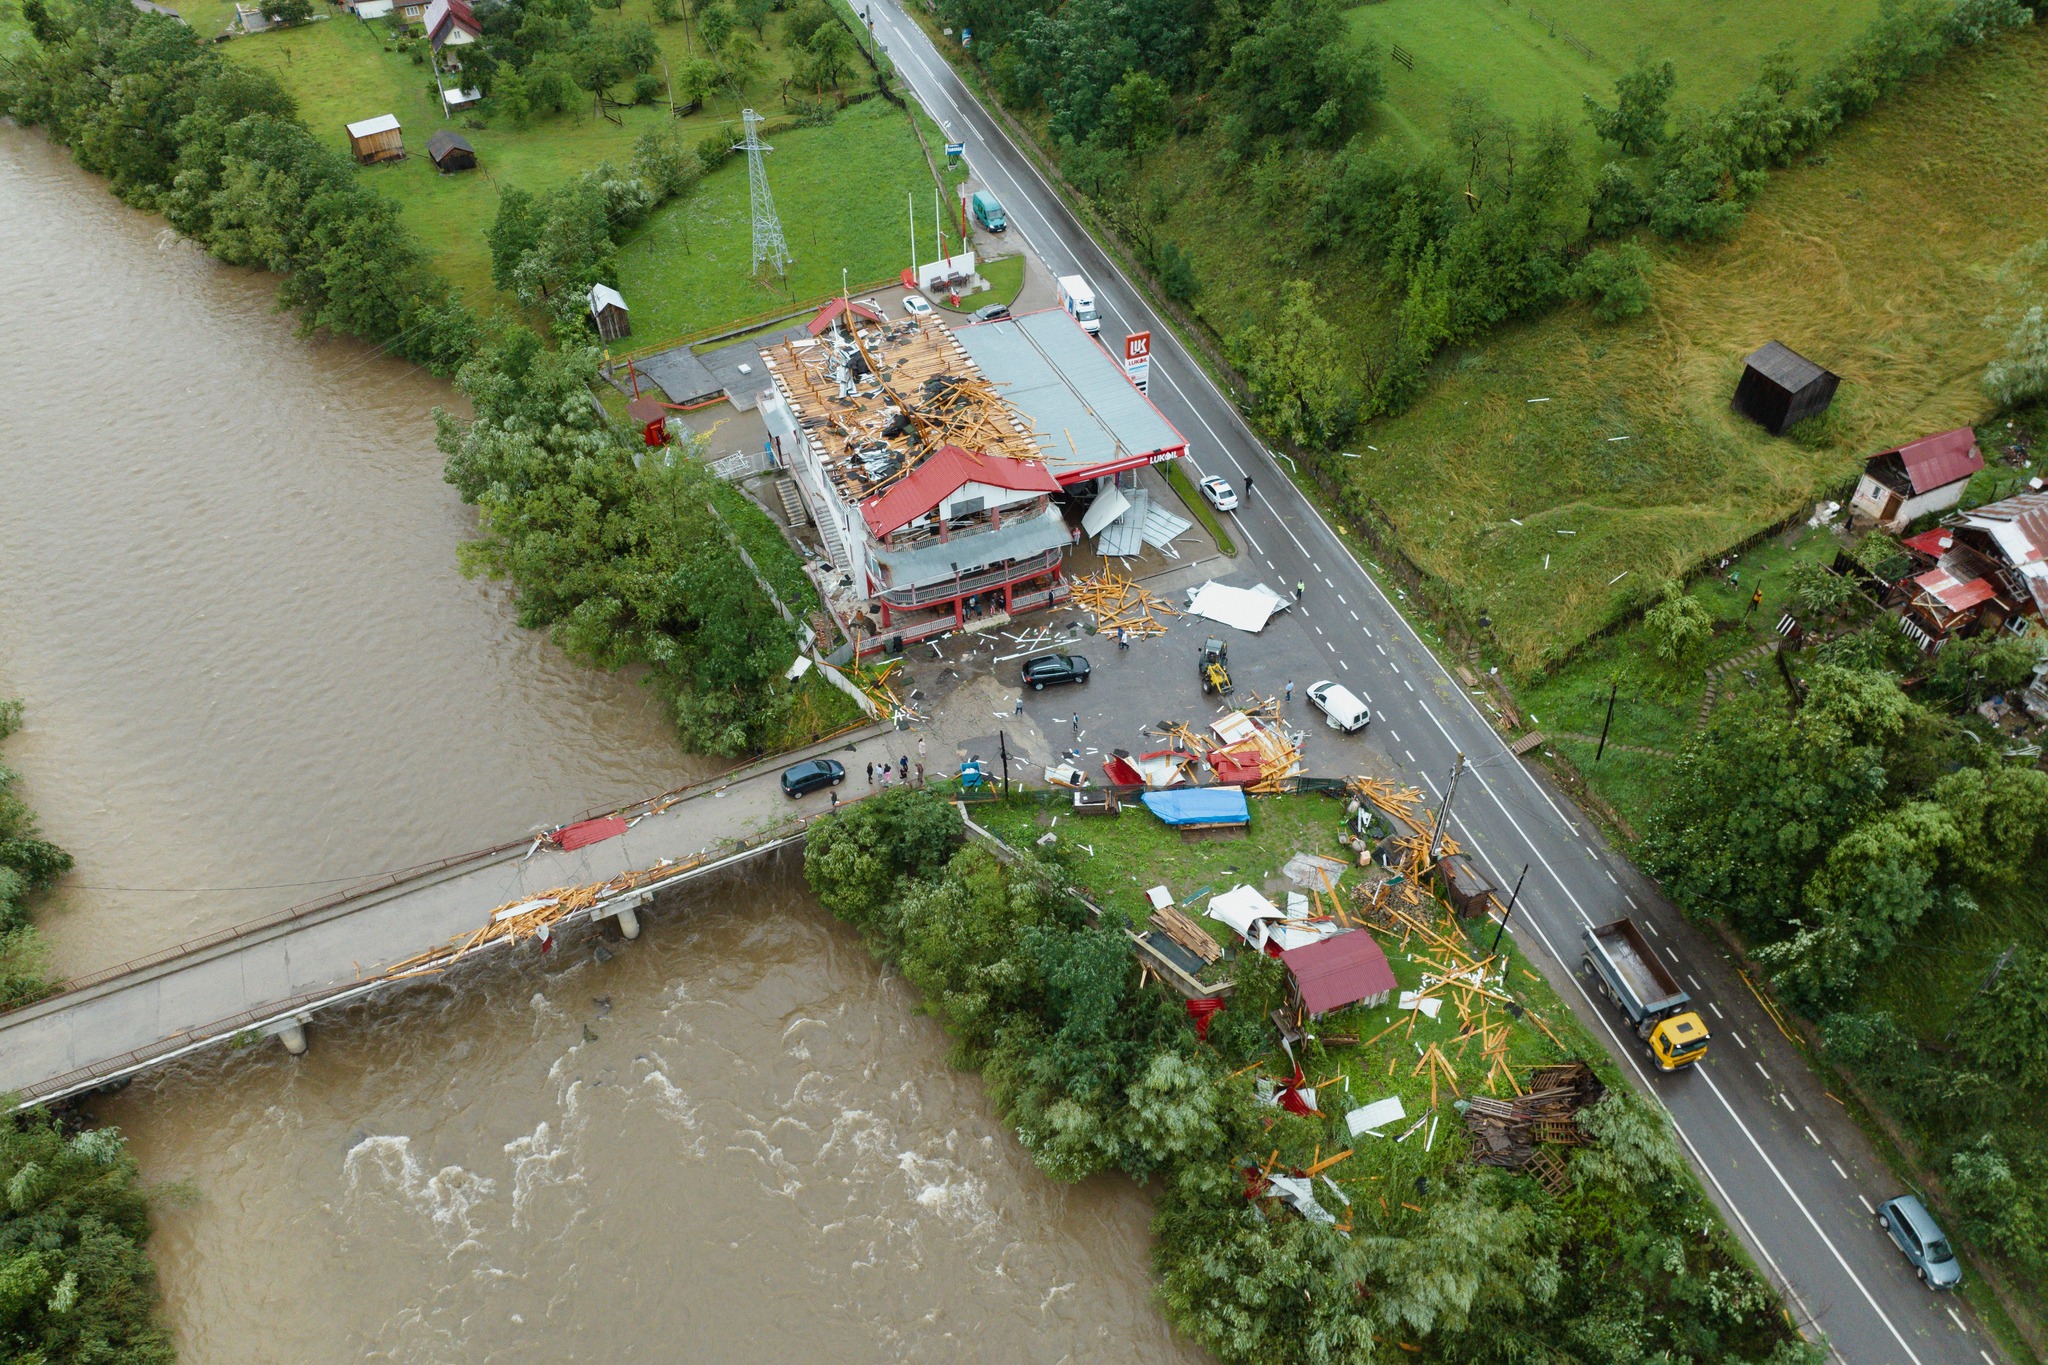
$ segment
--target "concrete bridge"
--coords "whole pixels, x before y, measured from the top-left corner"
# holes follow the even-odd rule
[[[658,894],[799,840],[809,820],[830,808],[822,791],[792,804],[779,789],[779,774],[786,765],[813,754],[835,754],[853,774],[901,743],[890,731],[864,727],[835,741],[618,809],[626,829],[567,851],[532,836],[377,878],[334,895],[67,982],[57,994],[0,1015],[0,1094],[13,1094],[19,1107],[62,1099],[230,1040],[276,1035],[295,1054],[307,1048],[305,1025],[315,1012],[411,984],[457,961],[523,942],[529,951],[541,923],[550,934],[576,924],[614,917],[627,939],[639,935],[638,912]]]

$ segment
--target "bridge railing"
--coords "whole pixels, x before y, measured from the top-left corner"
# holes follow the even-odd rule
[[[496,858],[532,844],[545,833],[538,831],[518,839],[371,876],[321,897],[63,981],[53,992],[0,1009],[0,1016],[41,1004],[283,926],[340,907],[348,902],[456,867]],[[613,814],[626,817],[658,812],[699,791],[734,779],[737,774],[756,775],[748,769],[772,766],[796,750],[745,760],[698,780],[631,803],[590,807],[562,824],[566,825]],[[812,745],[830,742],[874,723],[863,720],[818,738]]]

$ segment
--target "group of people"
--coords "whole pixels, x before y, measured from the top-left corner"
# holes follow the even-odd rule
[[[918,760],[914,765],[908,754],[900,755],[893,764],[885,759],[879,764],[871,761],[867,765],[867,777],[870,788],[877,785],[877,780],[884,788],[901,783],[914,783],[919,787],[923,786],[925,778],[924,765],[922,761],[926,746],[925,738],[920,734],[917,741]]]

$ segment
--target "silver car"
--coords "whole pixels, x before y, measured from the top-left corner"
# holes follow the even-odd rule
[[[1931,1288],[1950,1289],[1961,1283],[1961,1267],[1946,1237],[1922,1202],[1916,1196],[1908,1194],[1889,1200],[1880,1207],[1877,1220],[1914,1267],[1919,1278]]]

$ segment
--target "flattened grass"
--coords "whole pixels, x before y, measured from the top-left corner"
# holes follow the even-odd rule
[[[2048,206],[2018,187],[2048,182],[2048,110],[2035,96],[2048,82],[2048,35],[2036,29],[1952,60],[1836,139],[1824,156],[1776,178],[1732,240],[1714,247],[1657,249],[1654,303],[1640,319],[1607,326],[1576,307],[1498,334],[1483,351],[1445,359],[1436,385],[1414,410],[1357,438],[1380,448],[1339,471],[1390,513],[1412,558],[1491,614],[1509,664],[1526,671],[1569,652],[1606,621],[1638,585],[1680,572],[1850,477],[1870,451],[1978,418],[1988,407],[1978,379],[2003,342],[1984,318],[2011,305],[2025,247],[2048,233]],[[1836,371],[1844,382],[1825,430],[1806,442],[1772,438],[1727,408],[1745,353],[1774,337]]]

